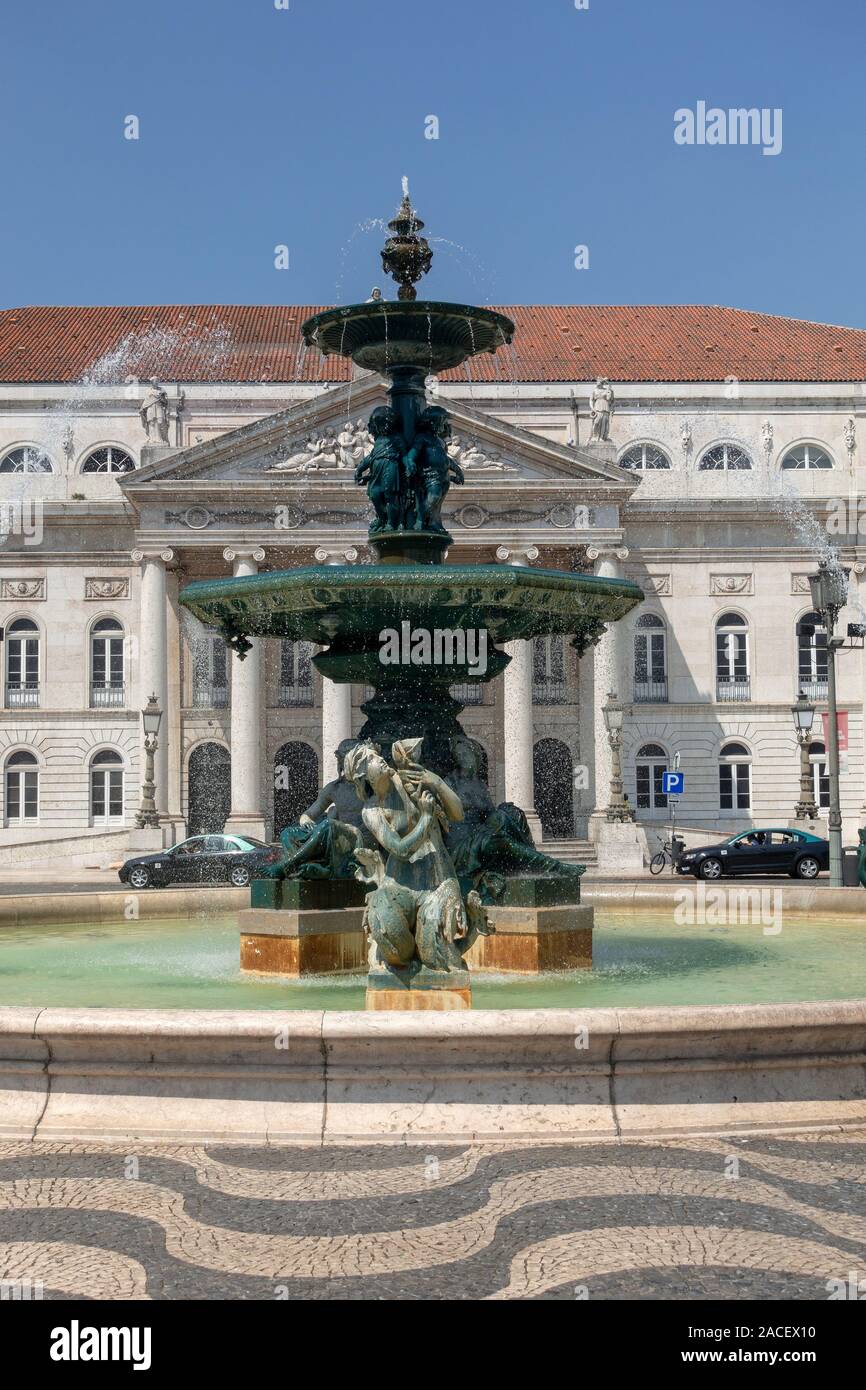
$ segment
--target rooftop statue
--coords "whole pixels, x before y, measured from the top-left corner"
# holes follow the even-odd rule
[[[610,442],[610,423],[614,402],[614,393],[608,380],[604,378],[598,378],[590,394],[589,404],[591,417],[591,427],[590,442]]]
[[[140,419],[146,435],[148,443],[169,444],[169,415],[167,394],[157,378],[153,378],[139,408]]]

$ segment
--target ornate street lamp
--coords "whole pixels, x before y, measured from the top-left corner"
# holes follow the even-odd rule
[[[159,819],[155,801],[154,755],[158,747],[158,735],[162,714],[156,695],[152,694],[142,713],[142,721],[144,733],[144,749],[146,757],[145,778],[142,788],[141,802],[136,822],[139,827],[158,827]]]
[[[840,612],[847,601],[849,568],[843,567],[835,556],[832,561],[821,559],[817,572],[808,576],[813,606],[820,615],[827,634],[828,688],[828,753],[830,796],[829,817],[830,873],[831,886],[842,886],[841,817],[839,785],[838,722],[836,692],[836,649],[843,645],[844,639],[835,637],[834,630]]]
[[[615,692],[609,692],[602,710],[611,751],[611,770],[609,800],[606,817],[609,822],[629,822],[634,820],[634,813],[624,797],[620,750],[621,746],[624,711]]]
[[[809,753],[816,706],[809,700],[804,692],[799,691],[797,702],[792,707],[792,713],[796,734],[800,749],[800,797],[795,810],[795,819],[811,821],[817,819],[818,809],[814,799],[813,781]]]

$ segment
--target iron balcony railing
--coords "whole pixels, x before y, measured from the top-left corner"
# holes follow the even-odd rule
[[[481,683],[471,682],[453,684],[449,687],[452,697],[465,705],[479,705],[483,703],[483,692]]]
[[[573,699],[566,681],[559,679],[550,679],[546,680],[535,680],[533,684],[533,704],[538,705],[558,705],[572,703]]]
[[[279,688],[278,703],[280,707],[313,706],[313,690],[311,684],[302,684],[294,683],[286,685],[281,684]]]
[[[718,702],[732,703],[749,701],[751,697],[750,692],[750,678],[732,680],[720,677],[717,681],[717,698]]]
[[[826,702],[828,697],[828,683],[826,677],[822,679],[802,679],[798,681],[797,688],[798,693],[802,691],[809,699],[815,702]]]
[[[665,679],[652,681],[634,681],[634,703],[666,703],[668,699],[667,681]]]
[[[228,685],[217,685],[209,684],[196,684],[193,690],[193,707],[200,708],[227,708],[229,703]]]
[[[125,703],[125,686],[123,682],[91,682],[90,697],[90,708],[122,708]]]
[[[10,682],[6,681],[5,704],[8,709],[34,708],[39,706],[39,683],[32,683]]]

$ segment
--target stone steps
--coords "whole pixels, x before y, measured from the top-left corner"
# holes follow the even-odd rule
[[[544,839],[539,847],[545,854],[565,862],[578,863],[590,866],[596,866],[598,857],[596,847],[591,841],[574,839],[549,840]]]

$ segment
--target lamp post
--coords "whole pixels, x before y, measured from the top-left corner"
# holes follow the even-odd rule
[[[849,568],[843,567],[835,557],[832,561],[820,560],[817,573],[808,575],[813,607],[821,616],[827,635],[828,685],[828,752],[830,795],[829,819],[830,879],[831,886],[842,886],[841,817],[839,784],[838,717],[836,694],[836,649],[843,645],[844,638],[835,638],[834,632],[837,619],[847,600]]]
[[[634,820],[634,812],[625,799],[623,792],[622,770],[620,752],[624,711],[615,692],[609,692],[602,710],[611,752],[611,768],[609,800],[606,816],[607,822],[630,822]]]
[[[158,746],[158,734],[162,716],[156,695],[152,694],[142,713],[142,721],[144,732],[144,749],[146,757],[145,772],[145,779],[143,783],[140,808],[136,818],[137,825],[142,828],[149,827],[156,828],[160,824],[155,802],[154,755]]]
[[[804,692],[800,690],[797,701],[792,707],[792,714],[797,738],[800,750],[800,797],[795,810],[795,819],[811,821],[817,819],[818,810],[814,797],[814,791],[809,754],[815,711],[815,705],[809,700]]]

